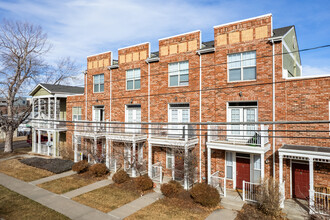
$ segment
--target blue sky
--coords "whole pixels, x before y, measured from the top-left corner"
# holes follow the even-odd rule
[[[220,1],[206,0],[202,1],[172,0],[163,1],[151,0],[136,1],[130,0],[113,1],[109,0],[68,0],[64,1],[44,0],[14,0],[8,1],[0,0],[0,18],[5,18],[11,20],[22,20],[41,25],[48,34],[49,39],[54,46],[47,59],[54,60],[59,57],[71,56],[84,70],[86,66],[86,56],[112,50],[116,59],[118,48],[145,42],[150,42],[152,51],[158,50],[158,39],[195,30],[202,30],[202,41],[213,40],[213,26],[269,13],[273,15],[274,28],[295,25],[300,49],[308,48],[321,45],[330,44],[330,1],[252,1]],[[319,50],[301,53],[302,62],[304,75],[314,75],[330,73],[330,49]]]

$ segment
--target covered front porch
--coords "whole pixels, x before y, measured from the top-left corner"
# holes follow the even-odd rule
[[[288,145],[284,145],[278,150],[279,154],[279,179],[280,183],[285,183],[285,189],[287,198],[294,198],[306,200],[309,202],[309,210],[311,214],[316,213],[325,214],[329,215],[330,211],[330,184],[329,180],[330,166],[330,149],[325,147],[294,145]]]

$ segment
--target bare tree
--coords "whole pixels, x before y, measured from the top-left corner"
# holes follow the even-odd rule
[[[3,20],[3,21],[0,25],[0,95],[5,97],[7,104],[7,109],[6,114],[0,113],[0,128],[6,135],[4,152],[12,152],[13,135],[18,126],[28,118],[32,109],[31,105],[24,109],[18,108],[15,107],[15,101],[19,98],[20,94],[26,94],[26,88],[28,88],[31,83],[39,82],[39,80],[45,79],[45,73],[52,72],[50,66],[45,63],[44,57],[51,47],[47,39],[47,35],[40,26],[31,24],[26,22],[12,21]],[[71,68],[73,63],[70,59],[64,59],[58,66],[53,68],[53,70],[59,71],[59,69]],[[61,81],[67,78],[67,71],[61,70],[63,71],[56,75],[57,79],[53,78],[52,81],[57,84]]]

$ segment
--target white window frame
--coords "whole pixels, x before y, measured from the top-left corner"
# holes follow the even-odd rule
[[[100,74],[97,74],[93,75],[93,93],[103,93],[104,91],[104,73]],[[95,85],[96,85],[95,81],[95,77],[101,77],[99,76],[103,75],[103,81],[102,83],[100,82],[96,84],[99,85],[99,91],[95,91]],[[103,86],[103,91],[100,90],[101,86],[102,84]]]
[[[248,66],[244,66],[243,68],[243,54],[246,53],[251,52],[255,52],[256,55],[256,50],[250,50],[252,51],[248,51],[237,53],[227,54],[227,81],[230,82],[234,82],[251,81],[255,81],[257,78],[257,61],[255,65]],[[229,57],[230,55],[234,55],[236,54],[240,54],[240,62],[241,76],[241,80],[236,80],[230,81],[230,74],[229,61]],[[249,68],[251,67],[255,67],[255,79],[244,80],[244,76],[243,71],[244,68]],[[233,69],[239,69],[237,68],[230,68]]]
[[[250,176],[250,180],[251,178],[253,183],[260,183],[262,176],[262,165],[261,163],[264,161],[261,161],[261,155],[259,154],[252,154],[251,153],[250,158],[252,158],[252,179]],[[256,163],[255,156],[259,156],[260,163],[260,168],[256,168],[255,164],[256,166]],[[257,180],[255,180],[255,172],[260,172],[260,180],[257,182]]]
[[[77,107],[72,107],[72,120],[74,121],[81,121],[82,119],[82,107],[76,106]],[[74,114],[74,109],[80,109],[80,114]],[[80,119],[81,120],[77,119],[75,119],[75,116],[77,116],[77,118],[79,118],[80,115]]]
[[[133,121],[131,122],[137,122],[137,123],[142,121],[142,109],[140,104],[140,107],[130,107],[130,105],[125,105],[125,122],[129,122],[128,119],[128,114],[129,110],[133,110]],[[126,126],[128,134],[129,133],[140,133],[141,131],[141,124],[127,124]],[[137,115],[137,111],[140,111],[140,120],[138,120]],[[131,129],[134,128],[136,129]]]
[[[258,103],[257,101],[257,106],[229,106],[229,102],[227,102],[227,122],[232,122],[231,117],[232,117],[231,112],[232,109],[239,109],[240,111],[240,122],[246,122],[247,116],[245,109],[255,109],[255,122],[258,122]],[[241,137],[246,136],[247,139],[251,138],[249,134],[248,136],[248,131],[247,126],[249,125],[240,125],[240,134],[233,134],[231,133],[232,127],[232,125],[227,125],[228,134],[230,135],[234,135],[239,136],[237,137],[230,137],[233,138],[239,138],[240,135]],[[257,130],[257,125],[254,126],[256,126],[255,130]],[[250,102],[255,102],[253,101],[252,101]]]
[[[134,69],[130,69],[126,71],[126,90],[130,91],[133,90],[140,90],[141,88],[141,70],[140,68],[136,68]],[[133,89],[128,89],[127,86],[128,81],[133,81]],[[133,77],[129,79],[128,79],[127,75],[128,71],[133,71]],[[139,80],[140,82],[140,88],[135,88],[135,81],[136,81]],[[135,76],[138,69],[139,73],[140,71],[140,76],[138,77]]]
[[[186,61],[174,62],[168,64],[168,86],[170,87],[174,87],[189,86],[189,62],[187,59]],[[184,70],[188,70],[188,73],[186,74],[181,73],[182,70],[180,68],[181,64],[183,64],[184,63],[188,63],[188,68]],[[177,75],[178,77],[178,84],[176,85],[171,85],[170,82],[171,82],[170,79],[171,76],[175,76]],[[169,71],[170,67],[169,68],[170,64],[177,64],[177,71],[171,72]],[[188,75],[188,81],[182,81],[186,84],[184,84],[181,82],[180,81],[181,75]],[[183,84],[180,84],[181,83]]]
[[[175,159],[173,151],[174,150],[170,148],[166,148],[166,168],[168,169],[172,169],[174,165],[175,161],[174,161]],[[170,157],[172,161],[171,167],[170,165],[169,167],[169,163],[168,161]]]
[[[103,121],[105,121],[105,115],[104,106],[102,105],[98,106],[93,106],[93,121],[96,121],[96,119],[95,116],[96,109],[100,110],[103,109],[102,114],[102,118],[103,118],[102,122]],[[98,121],[100,121],[102,120],[97,120]]]
[[[190,104],[188,103],[170,103],[168,106],[168,122],[173,122],[172,119],[172,110],[178,110],[178,123],[189,123],[190,121]],[[184,125],[181,125],[181,128],[180,127],[180,125],[169,125],[169,128],[168,133],[174,135],[182,135],[182,132],[179,130],[170,130],[172,129],[181,129]],[[183,122],[183,118],[182,116],[183,114],[183,110],[188,110],[188,122]],[[189,104],[189,107],[171,107],[171,104]]]

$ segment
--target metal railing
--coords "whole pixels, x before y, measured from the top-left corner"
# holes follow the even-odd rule
[[[265,144],[269,143],[268,132],[269,125],[258,124],[246,125],[233,125],[208,125],[208,141],[210,142],[215,141],[224,142],[232,144],[236,144],[242,145],[263,147]]]
[[[168,124],[170,125],[158,124],[152,124],[149,131],[150,137],[164,138],[169,139],[178,139],[183,140],[188,139],[188,140],[197,138],[196,131],[197,126],[195,125],[176,125]]]
[[[261,184],[257,183],[255,183],[247,182],[243,180],[243,201],[257,202],[257,196],[258,190]]]
[[[162,184],[162,167],[161,162],[159,162],[152,165],[152,180],[156,181],[157,182],[159,181],[160,184]]]
[[[111,123],[106,125],[107,129],[107,132],[113,134],[146,134],[147,125],[141,124],[122,124],[118,122],[114,123]]]
[[[310,190],[311,197],[310,198],[312,206],[311,205],[312,212],[324,215],[329,215],[330,213],[330,194],[319,192],[315,192],[314,190]]]
[[[226,178],[224,177],[220,177],[219,175],[219,171],[217,171],[211,175],[211,181],[210,185],[216,188],[222,196],[226,197]]]

